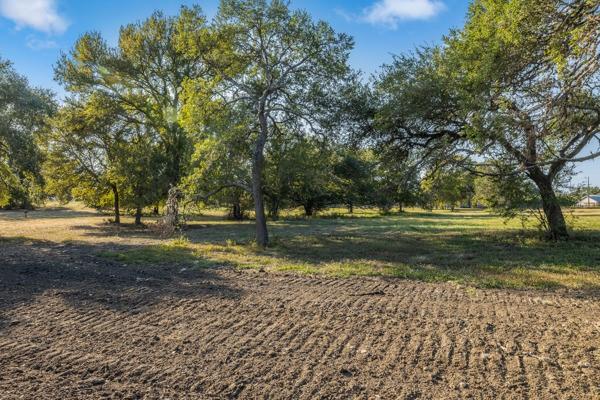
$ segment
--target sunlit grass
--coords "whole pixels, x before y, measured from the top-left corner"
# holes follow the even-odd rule
[[[125,226],[118,228],[106,222],[106,216],[99,216],[87,209],[73,211],[55,210],[43,211],[27,216],[0,214],[0,228],[3,237],[19,237],[60,242],[78,242],[98,246],[97,254],[124,264],[153,265],[167,263],[188,264],[201,267],[226,266],[244,269],[262,269],[266,271],[342,277],[359,276],[384,276],[433,282],[453,282],[480,287],[600,289],[600,210],[575,210],[571,213],[572,239],[566,242],[553,243],[544,240],[531,220],[524,225],[519,220],[507,221],[482,210],[439,211],[429,212],[413,209],[400,214],[382,216],[375,210],[357,210],[352,216],[342,209],[330,210],[315,218],[305,219],[295,209],[278,221],[270,221],[272,246],[265,250],[258,249],[253,243],[254,221],[234,222],[223,219],[223,210],[212,210],[190,220],[183,239],[161,239],[150,230],[132,227],[129,218],[124,218]]]

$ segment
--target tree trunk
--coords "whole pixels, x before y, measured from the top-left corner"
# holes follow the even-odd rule
[[[142,215],[142,210],[141,206],[137,206],[136,210],[135,219],[135,225],[140,226],[138,225],[142,225],[141,221]]]
[[[232,219],[239,221],[243,220],[243,214],[241,206],[239,202],[234,202],[232,206],[231,215]]]
[[[172,235],[179,229],[181,229],[181,223],[179,213],[179,202],[182,196],[182,193],[180,189],[172,186],[169,190],[165,210],[165,214],[159,224],[162,236],[168,236]]]
[[[119,196],[118,189],[116,185],[112,185],[111,188],[113,193],[114,203],[114,220],[115,224],[120,224],[120,211]]]
[[[159,214],[159,206],[160,205],[156,204],[153,209],[153,214],[156,216],[160,215]]]
[[[541,197],[544,214],[546,218],[548,237],[553,240],[565,240],[569,238],[569,236],[566,224],[562,210],[553,188],[551,179],[539,171],[531,171],[530,176],[537,186]]]
[[[313,202],[309,202],[303,205],[305,212],[305,216],[310,217],[314,215],[314,207],[312,203]]]
[[[183,162],[183,155],[182,153],[185,146],[185,135],[183,130],[178,123],[170,123],[167,129],[168,133],[168,138],[165,145],[166,149],[165,149],[168,156],[166,174],[168,187],[178,187],[181,179]]]
[[[268,233],[266,221],[262,181],[262,175],[264,159],[264,149],[267,138],[268,130],[268,126],[267,117],[264,110],[265,104],[264,100],[261,102],[259,115],[260,131],[254,148],[252,164],[252,194],[254,199],[256,226],[256,242],[259,247],[264,248],[268,245]]]
[[[351,202],[347,204],[348,213],[353,214],[353,203]]]
[[[380,213],[384,214],[388,214],[391,210],[391,206],[388,204],[384,204],[386,205],[382,205],[379,207]]]
[[[401,201],[398,206],[399,208],[399,212],[402,213],[404,212],[403,204]]]
[[[270,204],[269,211],[269,217],[274,220],[278,220],[279,218],[279,210],[280,206],[279,205],[279,201],[274,201]]]

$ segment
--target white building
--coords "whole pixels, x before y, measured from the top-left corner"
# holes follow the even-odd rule
[[[576,204],[577,207],[599,207],[600,205],[600,194],[595,194],[597,195],[590,195],[585,197]]]

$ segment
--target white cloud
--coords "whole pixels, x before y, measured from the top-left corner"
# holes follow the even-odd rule
[[[421,20],[428,19],[436,15],[445,8],[444,3],[438,0],[379,0],[373,5],[364,10],[363,19],[368,22],[374,24],[382,24],[395,29],[400,21],[405,20]]]
[[[58,47],[58,45],[54,40],[44,39],[40,39],[34,36],[29,36],[26,43],[28,47],[34,50],[42,50],[56,48]]]
[[[18,29],[25,27],[29,27],[50,34],[55,33],[59,34],[64,32],[69,25],[66,19],[57,12],[56,0],[0,0],[0,14],[8,19],[14,21]]]

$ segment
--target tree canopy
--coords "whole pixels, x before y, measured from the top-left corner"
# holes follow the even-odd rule
[[[145,21],[128,25],[121,28],[117,47],[110,47],[97,31],[86,33],[76,42],[71,53],[62,56],[55,69],[56,78],[72,95],[85,97],[94,94],[101,94],[107,102],[114,102],[123,112],[120,117],[155,134],[163,152],[165,183],[176,186],[187,171],[193,146],[187,132],[181,127],[179,115],[182,109],[184,83],[188,80],[204,77],[207,68],[199,57],[191,57],[181,48],[181,41],[191,33],[198,35],[205,31],[205,19],[199,7],[189,8],[183,7],[177,17],[168,17],[157,11]],[[161,190],[166,193],[166,187]]]
[[[571,164],[600,156],[600,106],[598,94],[600,72],[598,59],[600,26],[597,2],[585,0],[562,1],[558,0],[521,1],[475,0],[471,5],[465,28],[449,33],[443,46],[419,51],[412,55],[399,56],[392,65],[385,67],[377,87],[387,100],[379,115],[380,139],[399,142],[406,146],[426,149],[428,154],[451,154],[461,157],[469,164],[475,158],[485,165],[487,175],[522,174],[533,181],[537,188],[548,225],[550,236],[556,239],[568,237],[567,228],[554,189],[555,183]],[[593,146],[590,152],[583,154],[588,146]]]
[[[55,111],[56,105],[50,92],[46,90],[31,87],[26,78],[18,74],[8,61],[0,59],[0,206],[7,206],[29,208],[42,197],[43,177],[41,173],[42,154],[37,142],[46,127],[45,120]]]
[[[264,155],[266,147],[275,133],[283,129],[294,131],[298,135],[312,135],[320,133],[326,123],[327,103],[349,75],[348,58],[353,42],[349,36],[335,33],[329,25],[322,21],[315,22],[306,11],[292,11],[288,4],[281,0],[222,0],[209,37],[210,44],[193,34],[184,42],[189,58],[201,58],[218,81],[208,91],[210,99],[217,99],[224,110],[233,107],[239,112],[248,113],[247,125],[241,133],[242,138],[249,137],[252,144],[251,169],[251,189],[256,220],[256,239],[259,246],[265,247],[268,243],[264,198]],[[189,115],[212,115],[206,112],[207,92],[198,88],[198,80],[191,80]],[[204,86],[204,81],[200,80],[199,86]]]

